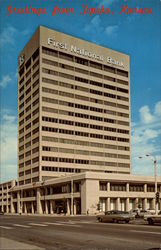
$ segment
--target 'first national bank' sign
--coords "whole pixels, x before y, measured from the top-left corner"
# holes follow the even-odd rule
[[[98,61],[102,62],[104,59],[103,55],[99,55],[90,51],[86,50],[87,49],[76,47],[78,46],[72,45],[68,46],[67,43],[63,43],[55,40],[56,39],[50,38],[48,38],[48,45],[50,45],[56,48],[64,50],[70,50],[70,52],[86,57],[97,60]],[[124,67],[124,65],[122,61],[118,61],[110,57],[107,57],[106,62],[109,64],[116,65],[120,67]]]

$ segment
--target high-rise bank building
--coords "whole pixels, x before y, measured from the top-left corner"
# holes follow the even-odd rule
[[[131,170],[130,156],[130,67],[129,56],[107,48],[43,27],[39,27],[34,35],[21,52],[19,57],[18,76],[18,177],[19,185],[22,185],[57,177],[68,175],[72,173],[81,173],[85,171],[92,171],[101,173],[130,174]]]
[[[131,174],[130,117],[130,60],[128,55],[110,49],[40,26],[20,54],[18,60],[18,180],[0,184],[0,210],[9,213],[27,213],[50,214],[64,212],[68,214],[91,214],[114,209],[126,211],[137,208],[150,209],[155,209],[155,177],[135,176]],[[157,177],[157,191],[161,194],[161,178]],[[161,208],[161,203],[159,199],[158,208]]]

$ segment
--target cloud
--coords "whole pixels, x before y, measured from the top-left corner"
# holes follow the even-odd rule
[[[91,24],[96,27],[99,27],[101,22],[101,21],[99,16],[95,16],[91,21]]]
[[[16,117],[12,115],[4,114],[2,119],[3,119],[5,123],[10,124],[14,123],[16,121]]]
[[[99,34],[103,34],[105,36],[112,37],[116,36],[119,29],[119,26],[117,25],[110,25],[106,27],[103,26],[101,19],[99,15],[95,15],[97,16],[94,16],[88,24],[84,27],[84,31],[87,33],[89,33],[95,37],[95,39],[93,39],[93,42],[97,41],[96,40],[96,34],[98,38]]]
[[[0,35],[0,45],[1,47],[6,44],[10,44],[13,45],[15,41],[14,37],[17,31],[14,27],[10,26],[6,28],[5,28],[1,34]]]
[[[142,123],[148,124],[153,122],[154,121],[154,117],[151,115],[150,110],[148,106],[145,106],[141,107],[139,111],[140,115],[140,120],[141,118]]]
[[[0,181],[3,182],[17,177],[17,127],[16,116],[14,116],[10,110],[5,110],[1,111],[1,124],[0,128],[1,132],[0,143],[1,145],[0,156],[1,174]]]
[[[9,45],[13,45],[12,46],[16,44],[16,39],[17,37],[26,36],[28,37],[31,33],[33,31],[29,30],[31,29],[19,30],[12,26],[7,26],[9,27],[4,27],[3,31],[0,34],[0,47],[2,47],[9,44]]]
[[[115,36],[117,33],[118,29],[118,25],[111,25],[113,26],[108,26],[105,30],[105,34],[108,36],[112,36],[110,35]]]
[[[105,0],[100,0],[102,1],[95,0],[94,2],[98,4],[99,7],[104,6],[105,7],[109,7],[115,3],[119,2],[117,1],[119,0],[107,0],[109,1]]]
[[[140,108],[140,110],[139,110],[141,122],[144,124],[150,124],[156,122],[161,121],[161,101],[160,101],[156,103],[155,106],[154,110],[154,114],[152,114],[148,106],[146,105]]]
[[[142,143],[140,144],[144,143],[143,144],[148,142],[149,140],[157,138],[161,133],[161,130],[148,129],[144,128],[146,129],[134,130],[135,136],[133,139],[133,143]]]
[[[7,86],[10,81],[11,83],[11,77],[8,75],[4,75],[6,76],[3,76],[0,82],[0,86],[2,87],[6,87]]]
[[[147,154],[149,154],[157,157],[157,161],[158,175],[161,175],[161,150],[160,146],[161,142],[161,113],[160,111],[161,103],[160,101],[156,103],[154,108],[154,112],[151,111],[148,105],[141,107],[139,111],[140,116],[140,120],[137,122],[131,124],[132,126],[131,132],[132,134],[131,138],[132,146],[132,169],[134,174],[151,175],[155,174],[154,173],[154,169],[152,159],[146,157]],[[145,156],[140,161],[139,156]]]
[[[84,31],[88,33],[89,32],[93,32],[95,34],[96,32],[100,32],[103,31],[103,27],[101,25],[101,21],[100,16],[96,15],[97,16],[94,16],[88,24],[84,27]]]
[[[12,71],[9,76],[9,74],[7,75],[2,76],[2,78],[0,82],[0,86],[3,88],[4,88],[9,85],[8,84],[8,83],[13,82],[15,82],[15,79],[17,83],[18,76],[17,69],[15,74],[15,72],[13,73]]]
[[[159,102],[155,105],[155,111],[154,112],[156,116],[160,116],[161,118],[161,101]]]

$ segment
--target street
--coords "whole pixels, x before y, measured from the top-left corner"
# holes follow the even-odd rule
[[[0,245],[0,249],[22,250],[27,249],[40,250],[44,249],[51,250],[61,249],[80,250],[118,250],[116,249],[125,250],[157,250],[161,249],[161,225],[156,225],[152,226],[148,225],[143,220],[135,223],[125,224],[103,223],[96,222],[96,217],[92,216],[75,216],[71,217],[67,216],[57,216],[53,217],[45,216],[17,216],[5,215],[0,217],[0,234],[1,238]]]

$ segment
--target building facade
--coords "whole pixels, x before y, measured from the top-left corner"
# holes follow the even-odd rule
[[[118,173],[131,174],[131,169],[130,156],[131,152],[130,147],[130,73],[129,56],[55,31],[40,26],[39,28],[25,47],[20,54],[19,58],[18,79],[18,136],[18,179],[19,185],[23,185],[40,181],[50,178],[59,177],[73,173],[80,173],[86,171],[92,171],[108,173]]]
[[[0,211],[3,211],[5,213],[11,213],[12,196],[11,193],[12,190],[17,184],[16,180],[10,180],[12,181],[5,182],[1,184],[0,185]]]
[[[18,78],[18,181],[0,184],[0,211],[8,213],[55,214],[59,213],[74,214],[95,214],[101,211],[116,209],[126,211],[140,207],[144,209],[155,209],[155,181],[153,177],[143,177],[131,175],[130,117],[130,63],[128,55],[82,40],[40,26],[19,55]],[[161,193],[161,178],[158,176],[158,192]],[[157,208],[161,209],[160,199]]]
[[[104,211],[116,209],[124,211],[129,211],[132,209],[136,209],[139,207],[142,209],[148,209],[155,210],[155,192],[154,177],[144,177],[128,175],[117,174],[87,172],[79,173],[64,177],[51,179],[44,181],[20,186],[16,186],[12,189],[9,203],[7,203],[9,207],[4,210],[4,206],[0,201],[0,211],[7,211],[11,213],[26,214],[57,214],[64,213],[68,215],[73,214],[75,215],[80,214],[91,214],[96,214],[102,211]],[[161,195],[161,178],[158,177],[158,191]],[[161,210],[161,198],[158,204],[158,210]]]

